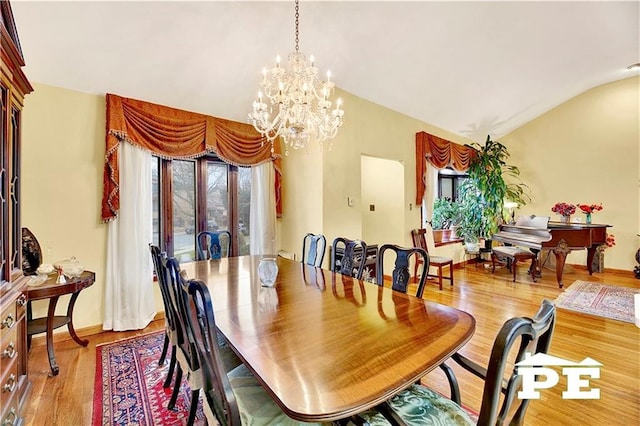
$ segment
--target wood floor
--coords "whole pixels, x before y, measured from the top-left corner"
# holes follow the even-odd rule
[[[591,386],[601,389],[601,400],[563,400],[561,394],[566,387],[566,380],[562,378],[556,387],[542,391],[542,399],[532,401],[527,411],[526,425],[636,425],[640,416],[640,329],[633,324],[586,315],[559,309],[556,327],[550,353],[555,356],[578,362],[589,356],[603,364],[600,379],[592,380]],[[462,309],[474,315],[477,321],[475,334],[461,352],[478,363],[486,364],[496,332],[509,317],[534,315],[543,299],[554,300],[561,292],[551,271],[545,271],[543,278],[536,283],[531,282],[523,265],[519,267],[517,280],[514,284],[508,271],[501,269],[492,274],[481,266],[468,265],[465,269],[455,269],[455,287],[446,286],[442,292],[430,284],[423,297]],[[49,370],[45,345],[35,344],[29,355],[29,373],[33,386],[26,412],[26,425],[91,425],[96,345],[163,328],[163,322],[156,321],[143,331],[120,333],[106,332],[91,336],[89,347],[81,348],[70,340],[57,342],[55,347],[60,373],[57,377],[48,377]],[[636,288],[640,288],[640,282],[629,272],[605,272],[589,276],[585,269],[576,268],[572,273],[565,273],[564,280],[566,286],[579,279]],[[467,373],[456,370],[461,387],[463,404],[479,410],[483,382]],[[443,374],[438,370],[427,375],[423,382],[447,395],[448,389]]]

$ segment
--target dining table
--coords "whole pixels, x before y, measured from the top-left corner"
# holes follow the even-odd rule
[[[207,286],[211,295],[217,328],[225,337],[233,349],[283,411],[293,419],[308,422],[327,422],[346,418],[373,407],[418,381],[460,349],[473,335],[475,328],[474,316],[461,310],[364,281],[277,256],[278,274],[273,288],[261,285],[258,268],[262,256],[253,255],[183,263],[181,267],[189,278],[201,279]]]

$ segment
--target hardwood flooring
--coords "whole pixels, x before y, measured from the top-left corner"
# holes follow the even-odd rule
[[[562,392],[568,384],[562,375],[558,386],[542,391],[541,399],[531,401],[524,424],[533,426],[564,425],[636,425],[640,416],[640,329],[633,324],[558,309],[557,322],[550,353],[555,356],[578,362],[588,356],[602,363],[601,378],[591,380],[591,387],[601,388],[600,400],[562,400]],[[510,273],[499,268],[494,275],[481,266],[468,265],[463,269],[455,269],[455,287],[445,286],[441,292],[431,280],[423,297],[462,309],[474,315],[477,321],[475,335],[460,352],[478,363],[486,365],[494,338],[504,321],[515,316],[533,316],[544,298],[554,300],[562,291],[556,285],[554,272],[545,271],[543,278],[536,283],[531,282],[524,265],[520,265],[516,282],[512,283]],[[156,321],[143,331],[121,333],[105,332],[90,336],[90,345],[83,349],[70,340],[58,341],[55,346],[60,373],[57,377],[48,377],[49,368],[46,349],[41,340],[34,344],[29,355],[29,374],[33,385],[26,413],[26,425],[91,425],[96,345],[163,328],[163,321]],[[606,271],[589,276],[586,270],[576,266],[573,272],[564,274],[565,288],[578,279],[636,288],[640,288],[640,282],[629,272]],[[463,405],[479,410],[482,391],[482,381],[456,368],[461,387]],[[438,369],[426,376],[422,382],[447,395],[449,391],[444,375]]]

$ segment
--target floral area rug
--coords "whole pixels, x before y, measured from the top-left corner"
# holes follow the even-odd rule
[[[121,425],[137,425],[141,426],[164,425],[186,425],[189,410],[190,392],[186,379],[183,378],[180,393],[174,411],[166,409],[173,387],[164,389],[162,385],[167,375],[169,364],[170,348],[165,365],[158,365],[164,337],[164,330],[97,346],[96,374],[95,379],[92,426]],[[195,423],[197,425],[205,425],[206,421],[200,404]]]
[[[639,289],[582,281],[578,280],[571,284],[555,301],[557,307],[584,313],[608,318],[626,322],[634,323],[634,294],[640,293]]]

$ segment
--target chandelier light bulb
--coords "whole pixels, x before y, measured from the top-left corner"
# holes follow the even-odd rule
[[[273,153],[275,140],[280,137],[285,145],[285,155],[289,148],[297,149],[307,147],[311,138],[316,140],[321,144],[326,141],[330,144],[332,139],[336,136],[338,128],[342,126],[344,113],[341,108],[342,100],[338,99],[333,110],[330,98],[335,86],[331,81],[331,72],[327,70],[327,82],[318,80],[318,73],[313,55],[308,58],[299,51],[298,38],[298,30],[299,2],[296,0],[295,43],[295,51],[289,55],[286,66],[280,67],[280,56],[277,54],[275,67],[270,70],[263,68],[263,75],[257,100],[253,102],[253,107],[248,117],[255,129],[271,143]]]

